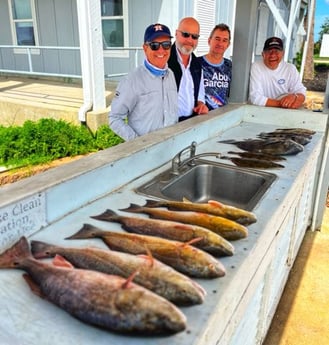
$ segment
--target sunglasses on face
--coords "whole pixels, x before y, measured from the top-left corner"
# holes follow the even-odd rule
[[[149,46],[152,51],[155,51],[159,49],[161,45],[164,50],[169,50],[171,47],[171,41],[165,41],[161,42],[150,42],[146,44]]]
[[[199,34],[193,34],[188,32],[177,30],[181,33],[182,37],[187,38],[192,37],[193,40],[198,40],[200,36]]]

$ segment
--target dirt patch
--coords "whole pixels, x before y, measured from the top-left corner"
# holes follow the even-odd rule
[[[50,169],[67,163],[81,158],[84,156],[80,155],[80,156],[71,157],[67,157],[52,161],[52,162],[45,164],[34,166],[20,168],[7,171],[0,173],[0,186],[13,183],[25,178],[32,176]]]
[[[329,69],[329,65],[315,65],[315,74],[313,79],[312,80],[308,79],[309,80],[305,79],[303,81],[304,86],[308,89],[306,90],[312,91],[325,92],[327,82],[328,78]]]

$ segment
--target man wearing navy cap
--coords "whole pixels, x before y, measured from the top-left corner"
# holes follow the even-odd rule
[[[255,61],[251,67],[249,91],[249,98],[251,103],[256,105],[294,109],[300,108],[304,102],[306,93],[306,89],[302,83],[298,71],[294,65],[283,60],[284,52],[283,43],[281,39],[277,37],[270,37],[265,41],[262,56],[263,57],[262,61]]]
[[[145,55],[144,63],[126,76],[119,84],[117,88],[116,93],[111,105],[111,110],[109,114],[109,124],[111,129],[118,135],[127,141],[164,127],[172,125],[178,122],[178,106],[177,91],[175,79],[173,72],[169,69],[167,64],[170,54],[172,37],[168,27],[160,23],[156,23],[147,27],[145,31],[143,48]]]

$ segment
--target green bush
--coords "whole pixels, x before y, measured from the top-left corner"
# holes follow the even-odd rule
[[[34,165],[49,162],[59,158],[76,156],[98,151],[121,143],[123,140],[119,137],[106,125],[100,127],[94,135],[86,126],[81,125],[79,126],[71,124],[62,120],[46,119],[42,119],[37,122],[30,121],[26,121],[23,126],[14,126],[8,127],[0,126],[0,165],[5,166],[17,166]]]

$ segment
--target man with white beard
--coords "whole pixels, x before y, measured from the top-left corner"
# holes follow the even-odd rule
[[[192,17],[186,17],[181,20],[176,30],[175,37],[176,40],[172,47],[170,57],[168,63],[169,68],[174,72],[178,93],[178,110],[179,122],[196,115],[207,114],[209,110],[205,104],[205,95],[203,75],[201,65],[197,58],[193,52],[196,48],[198,44],[198,40],[200,36],[200,26],[197,20]]]

